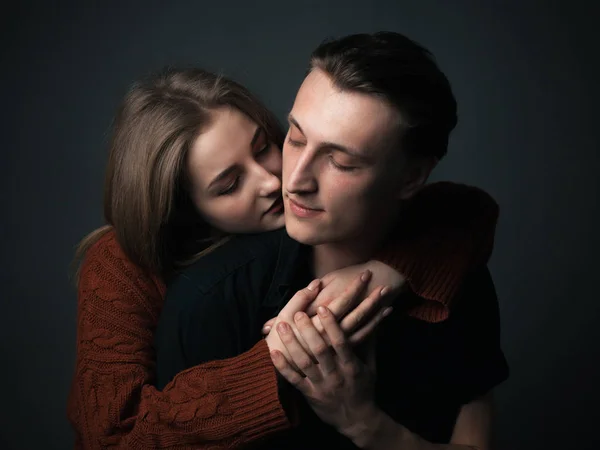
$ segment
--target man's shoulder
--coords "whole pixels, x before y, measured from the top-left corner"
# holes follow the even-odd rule
[[[411,386],[411,392],[434,396],[436,401],[466,403],[490,390],[508,377],[509,368],[501,346],[499,306],[494,284],[487,266],[483,264],[467,276],[455,300],[455,305],[447,320],[436,323],[428,323],[402,314],[401,310],[393,312],[381,326],[381,331],[378,335],[378,350],[381,354],[382,367],[381,374],[383,386],[393,387],[398,378],[391,361],[403,360],[402,385]],[[398,342],[407,344],[398,346]]]
[[[487,344],[495,346],[499,344],[500,323],[498,299],[493,281],[487,265],[481,265],[466,276],[453,302],[453,308],[448,318],[441,322],[431,323],[404,315],[401,309],[396,313],[392,314],[392,320],[385,327],[391,335],[400,334],[406,339],[411,341],[414,349],[421,349],[419,353],[431,355],[439,353],[435,358],[451,353],[450,351],[460,350],[465,344],[470,347]],[[400,301],[405,305],[417,304],[423,300],[412,292],[407,292]]]
[[[272,274],[277,263],[281,250],[282,245],[286,245],[290,239],[284,228],[273,231],[253,234],[236,235],[223,244],[201,257],[195,262],[179,272],[170,282],[168,288],[172,290],[179,286],[184,285],[201,293],[207,293],[216,286],[225,282],[237,273],[243,272],[252,274],[256,276]]]
[[[404,233],[430,236],[435,230],[443,230],[446,235],[451,236],[456,233],[473,232],[481,229],[493,235],[499,214],[499,206],[493,197],[485,191],[477,187],[464,184],[449,182],[436,182],[428,185],[419,191],[406,206],[403,216]]]
[[[497,320],[499,306],[496,288],[487,264],[482,264],[467,274],[454,302],[454,309],[452,313],[460,318],[464,317],[481,322],[491,319]]]

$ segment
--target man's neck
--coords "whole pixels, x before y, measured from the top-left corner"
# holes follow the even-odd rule
[[[319,278],[333,271],[341,269],[352,265],[361,264],[368,261],[373,258],[392,230],[396,228],[399,222],[400,216],[400,207],[396,210],[391,210],[388,216],[380,224],[378,233],[369,232],[357,238],[343,242],[329,243],[314,246],[312,262],[314,275]]]
[[[362,252],[354,251],[346,246],[342,245],[324,244],[313,247],[313,268],[315,277],[320,278],[333,271],[352,265],[363,263],[370,258]]]
[[[355,239],[350,242],[329,243],[313,246],[312,264],[314,276],[320,278],[329,273],[349,266],[364,263],[372,259],[384,241],[381,238],[377,239]],[[387,234],[382,232],[381,236],[387,236]]]

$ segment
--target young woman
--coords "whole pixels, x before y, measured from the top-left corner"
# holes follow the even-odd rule
[[[77,448],[228,448],[240,446],[291,426],[278,391],[278,379],[265,342],[260,342],[242,356],[197,366],[181,373],[160,392],[153,387],[154,373],[153,333],[161,310],[166,284],[179,268],[198,258],[236,233],[255,233],[283,227],[280,185],[282,131],[273,115],[244,87],[221,76],[198,70],[169,70],[134,85],[120,107],[115,120],[106,175],[104,210],[107,225],[89,234],[79,246],[77,357],[67,413],[75,430]],[[330,298],[349,298],[344,287],[366,269],[372,269],[371,291],[375,284],[388,284],[398,289],[406,277],[409,287],[425,299],[409,313],[424,320],[439,321],[447,316],[449,302],[468,269],[489,258],[497,214],[497,204],[480,190],[449,184],[434,186],[431,194],[447,207],[449,202],[465,213],[461,226],[444,230],[443,220],[408,242],[391,242],[379,259],[336,278],[335,272],[327,277]],[[444,234],[444,248],[423,248],[422,242],[434,242],[436,234]],[[368,332],[384,316],[382,311],[361,329]],[[363,305],[357,317],[370,311],[374,305]],[[339,313],[348,305],[339,302]]]

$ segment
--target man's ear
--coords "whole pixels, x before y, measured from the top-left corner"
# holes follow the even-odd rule
[[[402,200],[408,200],[418,192],[426,183],[432,171],[436,166],[439,161],[436,157],[426,157],[424,158],[415,158],[408,162],[405,171],[400,188],[399,197]]]

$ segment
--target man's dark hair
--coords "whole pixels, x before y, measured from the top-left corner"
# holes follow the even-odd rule
[[[372,34],[356,34],[333,40],[323,42],[311,55],[310,70],[319,69],[325,72],[339,89],[370,94],[380,97],[396,108],[400,113],[402,124],[402,147],[407,149],[411,155],[425,157],[433,156],[440,159],[446,154],[449,135],[457,123],[457,106],[449,81],[437,65],[431,53],[422,46],[401,34],[393,32],[380,32]]]

